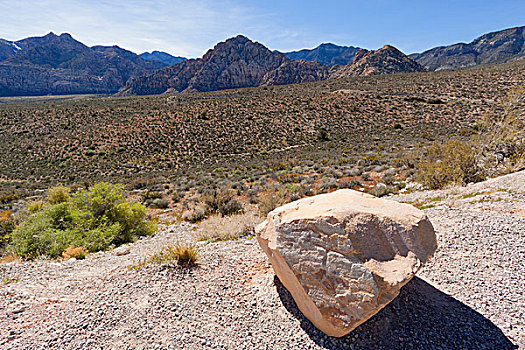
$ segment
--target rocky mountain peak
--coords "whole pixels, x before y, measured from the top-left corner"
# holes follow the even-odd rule
[[[350,64],[332,69],[331,77],[340,78],[350,76],[363,76],[370,75],[387,74],[399,72],[415,72],[424,71],[423,67],[395,47],[386,44],[382,48],[372,51],[361,49],[356,53],[354,60]]]
[[[266,85],[287,84],[324,79],[327,74],[327,68],[317,63],[291,60],[279,52],[273,52],[260,43],[253,41],[241,34],[218,44],[199,59],[185,61],[147,76],[129,82],[121,92],[122,95],[159,93],[175,90],[181,92],[201,92],[226,89]]]

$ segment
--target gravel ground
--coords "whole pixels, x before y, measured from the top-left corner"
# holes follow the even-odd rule
[[[422,201],[439,196],[450,198],[432,202],[436,206],[425,209],[436,229],[439,245],[435,256],[401,292],[400,296],[367,322],[343,338],[326,337],[301,315],[289,294],[276,277],[254,238],[199,245],[200,265],[194,269],[152,264],[136,269],[128,268],[168,244],[192,239],[193,232],[190,225],[176,224],[161,227],[157,234],[129,246],[130,254],[118,256],[113,252],[90,254],[86,260],[53,262],[43,260],[26,263],[0,264],[0,349],[394,349],[504,349],[525,348],[525,288],[522,283],[525,272],[525,202],[523,193],[515,185],[525,174],[521,173],[495,181],[447,191],[421,192],[394,198],[403,201]],[[491,200],[468,202],[479,196],[464,196],[484,190]]]

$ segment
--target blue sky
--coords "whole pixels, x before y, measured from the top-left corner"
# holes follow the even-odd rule
[[[406,53],[419,52],[432,47],[459,42],[467,42],[484,33],[525,24],[525,0],[475,1],[424,0],[418,1],[355,0],[343,1],[310,1],[198,0],[189,1],[171,0],[150,1],[138,0],[58,0],[24,1],[0,0],[0,38],[16,40],[29,36],[38,36],[52,31],[58,34],[67,32],[88,45],[117,45],[136,52],[163,50],[175,55],[190,57],[199,57],[218,42],[238,34],[243,34],[273,49],[284,51],[311,48],[325,42],[376,49],[385,44],[394,45]]]

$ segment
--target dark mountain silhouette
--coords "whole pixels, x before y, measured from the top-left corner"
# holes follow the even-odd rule
[[[179,63],[183,61],[187,60],[187,58],[178,56],[173,56],[165,52],[159,51],[154,51],[152,52],[145,52],[139,55],[141,57],[146,60],[150,60],[163,62],[164,63],[169,66]]]
[[[328,66],[339,65],[345,65],[351,63],[360,48],[349,46],[340,46],[330,43],[324,43],[313,49],[305,49],[297,51],[285,52],[282,54],[292,59],[298,60],[315,61]]]

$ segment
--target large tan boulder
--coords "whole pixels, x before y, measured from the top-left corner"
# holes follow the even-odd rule
[[[437,246],[433,227],[424,213],[411,205],[394,202],[351,190],[346,189],[299,200],[280,207],[269,213],[267,220],[257,227],[256,232],[259,243],[269,258],[274,270],[285,287],[289,290],[302,313],[318,328],[328,335],[339,337],[348,333],[374,315],[397,296],[401,287],[409,281],[423,264],[434,252]]]

